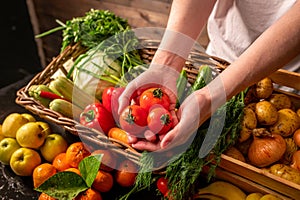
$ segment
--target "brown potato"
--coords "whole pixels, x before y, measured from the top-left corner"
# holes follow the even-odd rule
[[[296,112],[299,117],[300,117],[300,107]]]
[[[285,108],[287,109],[282,109],[278,111],[278,118],[277,122],[270,127],[270,131],[273,133],[279,134],[285,137],[291,136],[299,127],[300,125],[300,120],[298,115],[291,109]]]
[[[265,99],[269,97],[270,97],[270,96],[273,92],[273,84],[272,80],[268,77],[266,77],[255,84],[255,91],[254,93],[257,98],[261,99]]]
[[[278,112],[274,105],[269,102],[269,101],[264,100],[257,103],[256,102],[255,112],[257,119],[258,123],[262,125],[272,125],[276,123],[278,119]]]
[[[247,162],[246,161],[244,156],[236,147],[232,146],[228,148],[224,153],[224,154],[233,158],[239,160],[243,162]]]
[[[276,93],[272,94],[269,98],[268,101],[273,104],[276,108],[278,110],[285,108],[291,108],[292,106],[292,102],[289,96],[288,96],[284,94],[279,93],[277,94],[278,93],[274,94]]]
[[[244,113],[242,123],[242,125],[249,129],[253,129],[256,128],[257,124],[256,114],[255,113],[252,109],[248,108],[244,108]]]
[[[249,104],[244,108],[249,108],[254,111],[255,111],[256,103],[257,102],[254,102]]]
[[[298,170],[291,167],[287,165],[281,164],[274,164],[269,168],[269,172],[272,174],[285,179],[292,182],[299,184],[300,184],[300,172]]]
[[[239,133],[238,141],[241,143],[247,140],[251,137],[252,133],[252,129],[247,128],[244,126],[243,125]]]

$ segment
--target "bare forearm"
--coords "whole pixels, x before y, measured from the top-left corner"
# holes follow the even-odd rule
[[[163,37],[161,46],[158,51],[153,60],[154,62],[165,65],[171,66],[178,71],[180,71],[185,62],[186,56],[194,43],[197,39],[200,32],[206,23],[210,13],[214,5],[215,1],[211,0],[174,0],[171,9],[168,22],[166,29],[167,34]]]

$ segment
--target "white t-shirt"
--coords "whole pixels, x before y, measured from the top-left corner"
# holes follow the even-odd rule
[[[290,8],[292,7],[296,0],[271,0],[267,1],[257,0],[218,0],[208,20],[207,29],[210,42],[207,48],[207,52],[208,54],[217,56],[231,62],[235,60],[256,38],[279,18]],[[297,71],[300,72],[300,55],[283,68],[293,71]]]

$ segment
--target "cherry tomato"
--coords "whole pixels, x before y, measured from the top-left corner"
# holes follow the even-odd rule
[[[168,110],[170,106],[170,100],[168,96],[164,92],[161,88],[149,88],[142,93],[139,99],[139,102],[140,106],[148,111],[149,111],[150,108],[155,105],[161,105]]]
[[[119,122],[122,129],[131,134],[137,135],[141,133],[146,129],[147,125],[147,114],[146,110],[139,106],[134,104],[135,105],[130,105],[125,108],[122,112],[119,119]]]
[[[161,177],[157,180],[156,185],[158,189],[164,196],[167,195],[168,190],[169,192],[168,185],[168,181],[165,177]]]
[[[151,109],[148,115],[147,120],[148,126],[151,131],[157,134],[164,134],[168,132],[171,128],[173,124],[172,117],[169,111],[163,107],[161,106]]]

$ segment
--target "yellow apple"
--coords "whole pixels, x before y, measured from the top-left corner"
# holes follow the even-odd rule
[[[23,125],[29,122],[28,119],[23,116],[19,113],[12,113],[5,117],[5,118],[2,124],[2,134],[6,137],[10,137],[14,138],[16,137],[16,133],[19,128]]]
[[[46,133],[42,127],[42,126],[35,122],[28,122],[19,128],[16,133],[16,139],[21,146],[30,148],[37,149],[42,146],[44,142],[47,135],[46,134]]]
[[[47,136],[44,143],[40,148],[40,151],[43,158],[49,162],[52,162],[53,160],[57,155],[66,151],[68,147],[68,144],[64,137],[61,135],[56,133],[52,133]]]
[[[22,113],[21,115],[27,119],[29,123],[30,122],[35,122],[36,120],[34,116],[28,113]]]
[[[49,135],[52,131],[50,126],[47,122],[41,121],[36,121],[36,123],[40,125],[43,129],[46,135]]]
[[[12,154],[10,161],[10,166],[14,173],[20,176],[32,176],[33,171],[35,168],[36,167],[41,164],[42,160],[40,155],[36,150],[28,148],[22,147],[18,149]]]
[[[10,165],[9,164],[11,158],[11,155],[18,149],[22,147],[20,146],[15,138],[7,138],[9,137],[2,139],[0,142],[0,162],[6,165]]]

